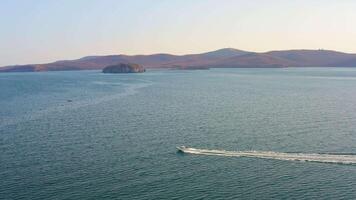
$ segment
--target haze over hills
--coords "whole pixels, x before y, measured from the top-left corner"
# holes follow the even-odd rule
[[[190,69],[203,68],[263,68],[296,67],[356,67],[356,54],[352,54],[328,50],[295,50],[273,51],[262,53],[251,52],[230,48],[225,48],[214,51],[198,54],[179,55],[163,54],[141,55],[119,55],[97,56],[89,56],[74,60],[57,61],[52,63],[42,64],[38,64],[18,65],[1,67],[0,72],[24,72],[47,71],[85,70],[102,69],[109,65],[114,65],[120,63],[136,63],[142,65],[146,68]]]

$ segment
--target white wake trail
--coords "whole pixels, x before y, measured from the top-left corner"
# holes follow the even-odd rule
[[[184,147],[185,148],[179,148],[182,152],[190,154],[206,155],[217,156],[240,157],[250,157],[268,159],[286,160],[293,161],[303,161],[316,162],[328,163],[351,164],[356,164],[356,155],[350,154],[335,154],[313,153],[285,153],[269,151],[234,151],[216,150],[200,149]]]

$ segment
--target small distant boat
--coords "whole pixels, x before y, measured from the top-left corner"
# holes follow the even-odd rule
[[[180,147],[176,147],[178,152],[184,153],[187,148],[188,147],[182,146],[178,146]]]

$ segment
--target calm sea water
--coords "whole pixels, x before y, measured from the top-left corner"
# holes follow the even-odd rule
[[[316,153],[341,153],[356,154],[356,69],[346,68],[292,68],[288,69],[217,69],[197,71],[151,71],[141,74],[103,74],[98,71],[28,73],[0,73],[0,199],[214,199],[356,199],[356,165],[290,161],[270,159],[179,154],[174,147],[182,145],[205,149],[217,149],[231,151],[262,151]]]

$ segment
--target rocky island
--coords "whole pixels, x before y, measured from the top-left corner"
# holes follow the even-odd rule
[[[122,63],[115,65],[111,65],[106,67],[101,71],[104,73],[140,73],[145,72],[145,70],[141,65],[135,64],[129,64]]]

